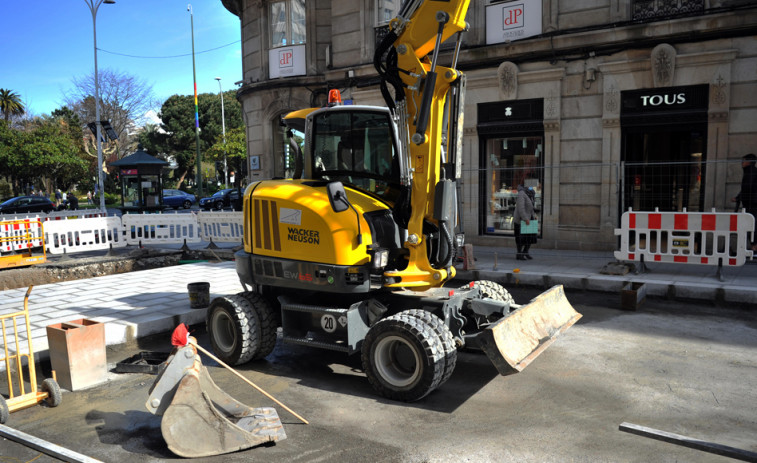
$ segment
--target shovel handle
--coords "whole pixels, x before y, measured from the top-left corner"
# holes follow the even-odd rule
[[[195,342],[190,340],[190,342],[193,346],[240,378],[280,406],[303,422],[305,424],[309,424],[309,422],[298,414],[285,405],[235,370],[224,362]]]

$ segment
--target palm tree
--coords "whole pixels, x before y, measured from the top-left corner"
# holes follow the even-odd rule
[[[22,103],[19,95],[7,89],[0,89],[0,110],[4,116],[5,121],[9,121],[10,117],[24,114],[25,110],[23,103]]]

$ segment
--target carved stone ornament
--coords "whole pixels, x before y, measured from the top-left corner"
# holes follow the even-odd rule
[[[559,102],[556,96],[554,91],[550,91],[549,95],[546,99],[545,104],[545,119],[557,119],[559,115],[558,112],[558,104]]]
[[[620,95],[617,88],[613,83],[605,94],[605,110],[608,115],[614,115],[618,114],[620,105],[619,102]]]
[[[654,85],[655,88],[672,86],[674,81],[675,64],[677,52],[674,47],[668,44],[660,44],[653,49],[651,53],[651,63]]]
[[[518,81],[518,68],[516,64],[511,62],[503,62],[498,68],[498,76],[500,91],[502,92],[504,100],[512,100],[517,99]]]
[[[721,74],[719,74],[712,84],[711,82],[711,96],[713,105],[720,106],[725,105],[728,101],[727,88],[728,90],[728,82],[723,78]]]

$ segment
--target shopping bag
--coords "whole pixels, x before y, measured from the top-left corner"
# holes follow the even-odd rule
[[[532,219],[528,225],[526,225],[525,221],[521,221],[520,228],[520,233],[523,234],[537,234],[538,232],[538,220],[536,219]]]

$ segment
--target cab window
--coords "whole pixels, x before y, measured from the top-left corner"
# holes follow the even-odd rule
[[[399,191],[400,175],[391,122],[388,113],[365,111],[327,111],[314,116],[312,145],[313,149],[312,170],[314,177],[330,181],[341,181],[346,184],[361,189],[378,196],[387,201],[393,201]]]

